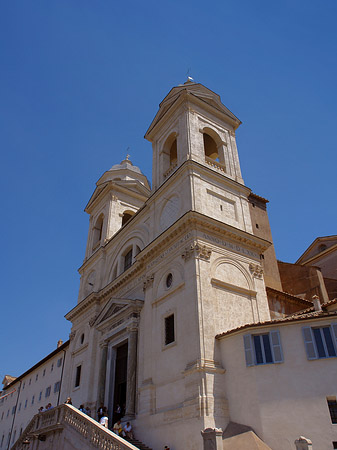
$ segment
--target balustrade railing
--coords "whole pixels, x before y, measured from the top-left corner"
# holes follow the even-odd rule
[[[175,164],[170,165],[169,169],[164,173],[164,178],[167,178],[177,167],[177,163],[173,163]]]
[[[106,428],[102,426],[96,421],[69,404],[64,404],[42,413],[36,414],[12,448],[12,450],[19,450],[24,448],[28,450],[34,446],[28,444],[28,440],[30,444],[41,435],[49,433],[56,429],[63,427],[63,432],[66,432],[67,426],[78,432],[82,440],[87,440],[86,449],[95,448],[102,450],[139,450],[139,449]]]
[[[224,172],[226,172],[226,166],[223,164],[213,159],[206,156],[205,155],[205,160],[207,164]]]

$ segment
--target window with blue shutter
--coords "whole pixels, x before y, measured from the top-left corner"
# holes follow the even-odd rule
[[[283,355],[279,331],[272,331],[267,333],[252,335],[248,334],[244,336],[244,344],[246,363],[247,366],[259,365],[266,364],[279,363],[283,362]]]
[[[335,357],[337,356],[337,341],[336,337],[337,333],[337,324],[331,324],[331,326],[315,327],[303,327],[302,330],[305,346],[308,360],[324,358]]]

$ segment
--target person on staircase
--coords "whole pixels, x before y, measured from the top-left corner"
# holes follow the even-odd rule
[[[130,423],[131,422],[127,422],[125,426],[124,427],[125,438],[128,439],[133,439],[133,434],[132,427]]]

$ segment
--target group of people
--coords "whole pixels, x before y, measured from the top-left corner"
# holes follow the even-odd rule
[[[38,410],[39,413],[41,413],[52,409],[53,407],[51,403],[48,403],[45,407],[41,406]]]
[[[124,438],[129,439],[133,439],[133,434],[132,427],[130,423],[131,422],[126,422],[126,423],[123,428],[121,421],[119,420],[114,424],[112,432],[113,431],[116,434]]]
[[[112,431],[119,436],[128,439],[133,439],[133,435],[132,428],[130,422],[128,422],[123,426],[121,422],[120,418],[122,414],[122,410],[118,404],[116,410],[116,415],[118,418],[117,422],[114,425]],[[99,423],[104,427],[108,428],[108,412],[106,408],[102,402],[97,411],[98,419]]]

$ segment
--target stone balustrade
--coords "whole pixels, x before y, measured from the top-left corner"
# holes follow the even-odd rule
[[[219,169],[221,171],[226,173],[226,166],[223,164],[213,159],[206,156],[205,155],[205,159],[206,163],[214,168]]]
[[[169,168],[164,174],[164,178],[167,178],[177,167],[177,163],[173,163],[175,164],[171,164]]]
[[[38,440],[43,441],[42,436],[47,435],[56,431],[66,433],[68,427],[76,431],[79,435],[79,441],[85,442],[85,449],[117,450],[138,450],[136,447],[101,425],[96,421],[69,404],[64,404],[45,412],[36,414],[23,433],[13,446],[12,449],[17,450],[25,449],[27,450],[35,448],[34,441]]]

